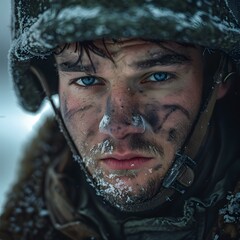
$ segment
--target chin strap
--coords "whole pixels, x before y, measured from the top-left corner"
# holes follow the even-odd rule
[[[41,70],[34,66],[32,66],[31,65],[30,70],[35,77],[37,77],[46,95],[46,96],[50,103],[53,109],[55,114],[55,118],[58,123],[61,132],[62,132],[73,155],[75,160],[81,163],[82,161],[81,155],[79,153],[70,135],[64,122],[61,114],[59,109],[56,106],[52,97],[52,93],[51,92],[45,76],[41,71]],[[82,170],[88,178],[88,182],[92,185],[94,185],[94,181],[91,176],[84,167],[80,164]]]
[[[30,70],[35,77],[37,77],[37,78],[41,84],[42,87],[46,95],[46,96],[50,103],[52,107],[55,114],[55,117],[59,125],[61,131],[66,139],[73,154],[78,154],[78,152],[74,144],[68,131],[62,118],[61,114],[59,110],[56,106],[52,97],[52,96],[47,80],[45,76],[42,72],[41,70],[34,66],[32,66],[31,65]]]
[[[172,188],[180,193],[184,193],[186,189],[191,186],[194,180],[194,168],[196,164],[193,160],[197,155],[202,143],[204,142],[204,138],[206,134],[207,130],[213,111],[216,102],[217,94],[217,90],[218,88],[216,83],[215,85],[210,99],[208,102],[207,106],[204,111],[200,114],[198,119],[194,127],[190,137],[182,152],[177,153],[175,160],[172,166],[165,177],[162,184],[164,188]]]
[[[212,88],[207,97],[203,103],[199,114],[197,120],[192,128],[192,132],[190,132],[190,136],[187,140],[181,152],[176,154],[176,158],[172,166],[165,177],[162,186],[165,188],[171,188],[180,193],[184,193],[187,188],[191,186],[194,180],[194,167],[196,164],[193,160],[197,155],[206,135],[209,124],[214,108],[217,99],[218,85],[222,83],[226,83],[230,77],[236,74],[235,72],[228,72],[229,65],[229,61],[226,56],[222,56],[220,62],[219,66],[213,78]]]

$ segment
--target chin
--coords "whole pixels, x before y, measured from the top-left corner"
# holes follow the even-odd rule
[[[160,178],[156,176],[142,178],[142,174],[137,174],[134,172],[130,172],[127,176],[112,174],[110,176],[102,178],[98,177],[96,181],[96,190],[98,195],[100,195],[108,202],[112,205],[123,210],[127,206],[133,205],[137,203],[142,203],[152,198],[157,194],[161,184]]]

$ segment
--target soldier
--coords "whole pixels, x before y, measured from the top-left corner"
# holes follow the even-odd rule
[[[205,239],[240,239],[240,206],[239,180],[240,160],[239,91],[240,36],[239,15],[239,4],[235,1],[214,0],[182,1],[104,1],[62,0],[46,1],[40,0],[36,2],[15,0],[13,6],[13,19],[12,24],[13,40],[10,52],[10,68],[18,97],[23,108],[31,112],[37,112],[46,96],[55,112],[56,123],[52,118],[48,119],[30,145],[21,164],[20,176],[8,197],[1,220],[0,233],[1,239],[105,239],[123,240],[148,239],[200,240]],[[59,99],[59,105],[55,102],[54,95]]]

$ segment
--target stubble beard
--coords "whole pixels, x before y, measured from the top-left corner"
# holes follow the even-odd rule
[[[153,176],[149,177],[150,172],[148,175],[148,179],[142,184],[137,183],[139,176],[139,172],[136,170],[126,170],[118,173],[110,174],[106,176],[105,171],[97,171],[92,175],[96,185],[97,190],[97,194],[101,196],[112,205],[122,210],[123,210],[127,207],[131,206],[135,204],[142,203],[150,199],[155,195],[160,184],[159,178]],[[126,184],[126,180],[132,182],[132,184]]]
[[[143,203],[153,198],[160,190],[162,181],[169,167],[165,166],[166,169],[163,171],[159,168],[152,173],[148,172],[150,169],[130,170],[121,170],[109,172],[104,169],[96,159],[98,159],[98,154],[102,155],[105,153],[112,154],[116,148],[116,145],[109,139],[107,139],[88,150],[88,145],[80,147],[79,152],[86,153],[82,155],[81,167],[85,169],[85,173],[87,173],[88,182],[95,188],[96,194],[102,196],[104,200],[108,202],[113,206],[118,208],[123,211],[132,207],[134,208],[134,204]],[[162,144],[158,144],[153,141],[148,141],[138,136],[130,138],[129,146],[132,151],[148,152],[158,160],[160,165],[165,161],[169,162],[170,166],[174,160],[175,155],[182,143],[182,141],[176,141],[176,139],[185,139],[180,137],[176,138],[175,141],[167,141],[170,147],[172,153],[169,156],[169,151],[164,148]],[[144,176],[143,171],[147,174],[146,179],[142,182],[139,176]],[[125,183],[127,180],[128,184]],[[183,131],[179,134],[183,133]]]
[[[107,152],[110,153],[114,150],[115,146],[109,141],[107,140],[97,146],[93,147],[88,154],[84,155],[81,162],[82,167],[86,170],[87,174],[88,182],[91,182],[95,190],[97,195],[101,196],[105,201],[109,202],[112,206],[116,207],[121,210],[129,209],[129,207],[134,206],[134,204],[142,203],[154,197],[158,192],[161,185],[162,179],[159,172],[159,168],[161,168],[160,162],[157,169],[150,169],[146,168],[142,169],[120,170],[109,171],[104,169],[101,165],[96,156],[99,153]],[[162,159],[164,154],[163,149],[155,144],[145,144],[145,147],[139,143],[139,149],[135,145],[134,150],[140,150],[145,151],[151,152],[152,155],[157,156],[158,159]],[[137,142],[133,140],[134,144]]]

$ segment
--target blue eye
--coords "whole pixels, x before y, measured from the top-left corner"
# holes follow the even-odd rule
[[[100,82],[96,77],[90,76],[84,76],[86,77],[82,77],[76,80],[75,83],[82,86],[90,86],[99,84]]]
[[[171,77],[169,73],[163,72],[159,72],[155,73],[151,75],[150,76],[148,79],[149,80],[159,82],[165,81],[169,79]]]

